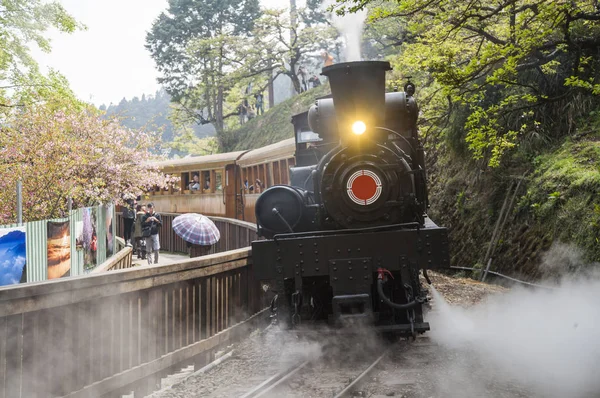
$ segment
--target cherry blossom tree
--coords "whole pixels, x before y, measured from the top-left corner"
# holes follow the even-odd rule
[[[155,157],[152,153],[159,142],[159,135],[141,130],[132,130],[122,127],[117,119],[103,120],[93,108],[87,107],[52,106],[47,102],[41,102],[12,113],[0,123],[0,225],[16,221],[16,183],[20,178],[23,183],[23,220],[28,221],[66,216],[68,197],[73,199],[74,207],[90,206],[113,201],[120,202],[124,197],[141,195],[147,189],[154,186],[165,187],[176,182],[175,178],[164,175],[150,164]]]

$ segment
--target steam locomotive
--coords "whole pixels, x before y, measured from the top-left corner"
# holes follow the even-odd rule
[[[255,210],[259,234],[267,239],[252,242],[255,279],[269,282],[275,295],[272,304],[273,315],[283,327],[296,327],[302,323],[323,320],[337,326],[366,322],[382,331],[411,337],[429,330],[429,324],[423,321],[423,306],[426,296],[419,279],[419,270],[427,277],[427,269],[449,267],[447,231],[433,223],[426,215],[428,204],[424,150],[419,140],[417,128],[418,108],[414,98],[415,86],[409,81],[403,91],[385,93],[385,72],[392,69],[387,61],[362,61],[337,64],[323,68],[322,74],[329,79],[332,94],[317,100],[310,110],[292,117],[296,140],[295,167],[290,168],[290,185],[275,185],[264,191],[256,203]]]

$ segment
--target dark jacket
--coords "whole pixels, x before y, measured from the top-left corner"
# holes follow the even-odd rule
[[[150,235],[154,235],[158,234],[159,230],[159,227],[163,226],[162,225],[162,219],[159,213],[155,212],[151,215],[148,211],[142,218],[142,230],[145,231],[150,230]],[[149,218],[153,216],[154,217],[159,220],[157,221],[146,222]],[[147,237],[147,232],[143,234]]]
[[[127,203],[123,208],[122,214],[123,218],[133,219],[136,217],[136,213],[133,203]]]

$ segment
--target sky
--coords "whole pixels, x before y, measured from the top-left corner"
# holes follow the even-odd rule
[[[60,0],[61,4],[80,22],[87,26],[87,31],[78,31],[72,34],[63,34],[57,31],[52,31],[48,33],[52,43],[52,51],[49,55],[34,48],[32,53],[44,71],[53,68],[65,75],[77,96],[96,105],[117,103],[124,97],[128,99],[145,94],[152,94],[160,87],[156,81],[158,73],[148,51],[144,47],[146,33],[150,28],[154,20],[168,5],[166,0]],[[280,7],[289,4],[287,0],[261,0],[262,5],[268,7]]]

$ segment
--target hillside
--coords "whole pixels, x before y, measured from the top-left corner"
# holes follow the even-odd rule
[[[130,100],[123,98],[118,104],[102,105],[99,110],[106,111],[106,117],[117,116],[121,118],[120,123],[124,126],[133,129],[147,128],[154,130],[162,131],[162,141],[166,143],[171,142],[176,138],[176,128],[169,118],[171,111],[171,97],[162,89],[157,91],[154,95],[142,95],[141,99],[136,96]],[[193,131],[198,138],[210,137],[215,135],[215,128],[211,125],[192,125]]]
[[[450,229],[452,265],[485,267],[485,257],[506,201],[507,209],[498,230],[491,269],[526,279],[558,278],[566,273],[590,273],[600,260],[600,170],[600,133],[592,125],[538,152],[536,157],[525,158],[515,153],[505,167],[498,170],[482,170],[471,160],[445,147],[430,151],[429,184],[431,208],[430,215],[440,224]]]
[[[245,124],[239,129],[223,133],[221,137],[222,152],[234,151],[248,149],[256,149],[288,138],[293,137],[293,129],[291,123],[291,116],[298,113],[308,110],[317,97],[323,96],[329,93],[329,85],[326,83],[321,86],[291,98],[281,103],[269,110],[263,115],[251,120]]]

